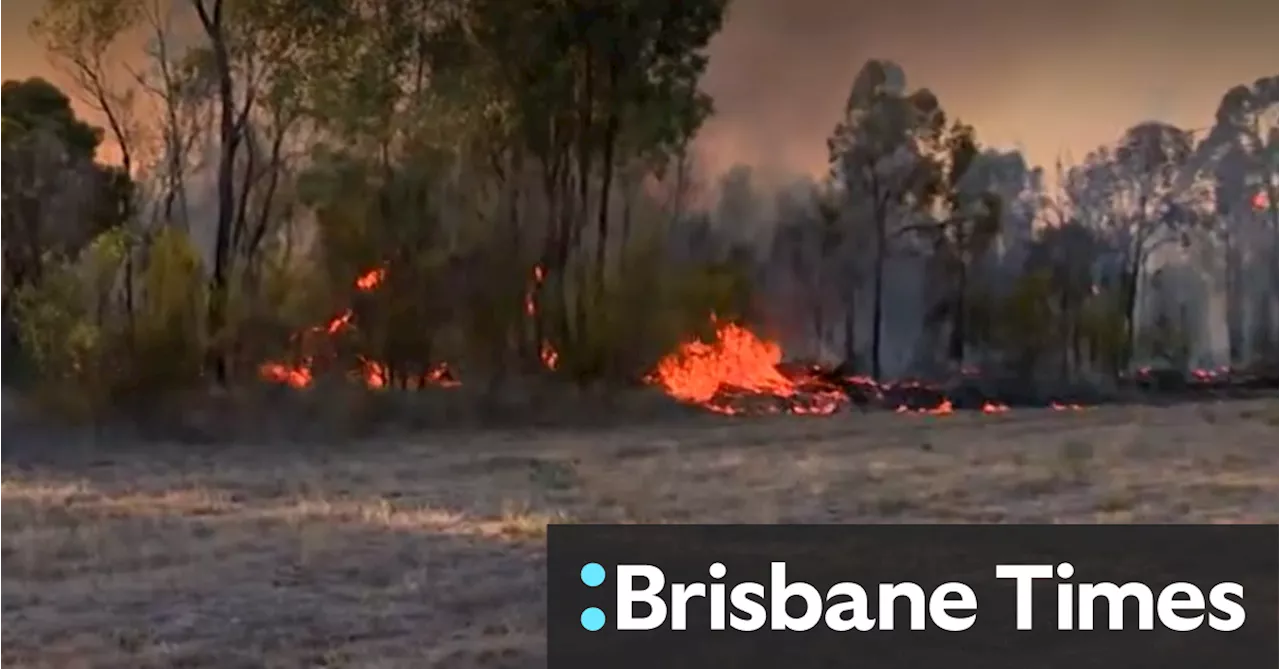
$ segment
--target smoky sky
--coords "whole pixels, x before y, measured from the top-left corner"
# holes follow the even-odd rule
[[[715,39],[705,87],[716,99],[718,114],[704,135],[707,160],[722,165],[738,161],[776,169],[814,172],[825,167],[825,138],[834,127],[857,69],[869,58],[888,58],[904,66],[909,86],[931,88],[949,113],[975,125],[984,141],[1006,148],[1022,147],[1033,161],[1044,164],[1067,152],[1077,156],[1118,136],[1129,124],[1158,118],[1192,128],[1208,125],[1221,95],[1231,86],[1277,72],[1277,5],[1270,0],[886,0],[733,0],[724,32]]]
[[[762,174],[817,173],[825,168],[825,139],[835,124],[853,78],[867,58],[887,58],[903,65],[910,87],[927,87],[936,92],[950,115],[975,125],[984,142],[1004,148],[1022,148],[1034,163],[1049,164],[1058,156],[1077,156],[1118,136],[1130,124],[1156,118],[1192,128],[1208,126],[1221,94],[1231,86],[1277,72],[1277,4],[1264,0],[732,0],[723,32],[714,39],[704,87],[715,99],[717,112],[699,138],[700,155],[707,168],[722,170],[736,163],[754,164]],[[8,0],[3,3],[3,77],[14,78],[39,74],[57,79],[25,28],[42,4],[36,0]]]

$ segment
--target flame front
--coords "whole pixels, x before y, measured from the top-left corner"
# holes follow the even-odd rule
[[[927,416],[947,416],[955,413],[956,407],[939,387],[913,380],[879,383],[868,377],[858,375],[836,378],[819,368],[782,371],[782,349],[777,343],[760,338],[744,326],[731,323],[717,323],[714,339],[709,342],[689,341],[661,360],[646,380],[674,398],[722,414],[735,415],[751,413],[830,414],[852,402],[850,392],[882,404],[891,396],[901,398],[894,411],[900,414]],[[984,414],[1005,414],[1012,408],[1001,401],[985,400],[977,409]],[[961,373],[968,378],[982,373],[976,367],[963,367]],[[1083,406],[1053,404],[1056,410],[1081,410]]]
[[[851,402],[850,389],[882,403],[891,392],[902,398],[896,413],[936,416],[948,416],[956,410],[951,401],[934,386],[910,380],[881,384],[861,375],[839,379],[816,367],[782,372],[783,351],[778,343],[761,338],[741,324],[717,322],[714,314],[715,336],[710,343],[691,339],[660,360],[645,380],[677,400],[696,405],[710,411],[728,415],[782,413],[802,415],[828,415]],[[302,390],[313,384],[316,377],[314,353],[304,346],[304,355],[295,365],[274,361],[261,365],[259,372],[264,380]],[[390,384],[390,372],[383,363],[360,356],[351,375],[371,389],[385,388]],[[409,388],[460,386],[448,365],[442,363],[410,379],[396,379]],[[325,323],[308,329],[305,334],[324,340],[355,326],[355,311],[347,309]],[[542,266],[534,266],[523,309],[530,318],[538,314],[537,293],[545,275]],[[386,278],[386,269],[376,268],[357,276],[353,284],[360,293],[374,291]],[[545,369],[556,370],[561,355],[548,340],[540,343],[539,356]],[[1008,404],[986,400],[979,409],[983,414],[998,414],[1010,411]],[[1224,372],[1217,370],[1195,370],[1195,378],[1206,383]],[[1053,410],[1082,410],[1082,405],[1051,403]],[[978,368],[966,367],[961,370],[964,376],[980,375]],[[919,395],[926,397],[923,407]]]
[[[728,400],[736,396],[751,395],[770,397],[780,401],[782,406],[773,410],[798,414],[828,414],[834,412],[848,397],[839,389],[814,379],[791,379],[777,369],[782,360],[782,349],[775,343],[760,339],[749,330],[737,324],[718,324],[715,340],[709,344],[696,340],[685,343],[658,363],[648,381],[659,386],[670,396],[721,413],[733,414],[745,412],[729,405]],[[801,389],[807,385],[816,386],[802,393]]]

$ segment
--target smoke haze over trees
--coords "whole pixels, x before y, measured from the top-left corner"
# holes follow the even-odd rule
[[[1267,75],[1225,91],[1209,129],[1195,130],[1142,119],[1078,161],[1036,166],[1019,153],[985,146],[982,129],[948,113],[946,100],[891,60],[870,60],[852,81],[834,82],[848,97],[828,136],[829,174],[776,188],[764,185],[748,165],[715,174],[700,164],[694,141],[717,108],[702,86],[708,43],[723,24],[728,0],[506,3],[493,0],[306,2],[299,0],[48,0],[34,32],[76,87],[64,92],[40,79],[4,84],[4,322],[32,385],[62,402],[73,387],[81,410],[185,388],[258,382],[272,360],[307,365],[308,373],[375,374],[380,386],[413,387],[440,380],[441,364],[468,385],[539,373],[580,381],[638,382],[677,344],[708,333],[713,320],[740,319],[781,342],[788,354],[880,378],[982,367],[1038,378],[1106,380],[1148,364],[1179,369],[1275,362],[1277,343],[1277,77]],[[75,117],[67,96],[85,99],[107,121],[98,129]],[[120,148],[124,164],[111,168],[93,159],[104,138]],[[127,65],[128,78],[105,76],[112,63]],[[324,337],[312,330],[336,314]]]

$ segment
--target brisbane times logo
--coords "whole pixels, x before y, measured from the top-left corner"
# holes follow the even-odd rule
[[[1276,525],[1133,526],[891,525],[565,525],[548,528],[547,656],[549,669],[680,669],[831,666],[865,665],[890,669],[936,666],[980,666],[986,669],[1075,669],[1090,665],[1164,668],[1273,666],[1279,648]]]
[[[644,564],[618,564],[613,567],[613,631],[673,630],[750,631],[764,630],[801,632],[822,628],[837,632],[910,629],[962,632],[974,627],[978,613],[978,597],[972,586],[952,580],[929,589],[910,581],[867,585],[846,581],[823,588],[788,578],[785,561],[770,564],[768,584],[749,580],[730,582],[726,565],[716,561],[707,568],[707,582],[668,582],[661,567]],[[1221,632],[1237,631],[1246,621],[1243,584],[1227,581],[1214,584],[1207,592],[1191,582],[1174,582],[1157,588],[1138,582],[1072,582],[1076,568],[1069,562],[1054,564],[1002,564],[994,566],[994,579],[1011,583],[1017,630],[1033,630],[1033,587],[1037,581],[1054,581],[1056,630],[1153,630],[1159,628],[1176,632],[1189,632],[1205,627]],[[600,606],[590,606],[581,611],[579,622],[584,630],[595,632],[610,626],[610,614]],[[611,577],[603,565],[593,561],[582,566],[578,577],[587,588],[602,588]],[[690,609],[705,613],[706,619],[691,621]]]

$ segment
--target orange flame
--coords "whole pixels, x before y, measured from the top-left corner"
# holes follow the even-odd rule
[[[290,365],[279,362],[267,362],[260,366],[259,375],[265,381],[287,385],[296,389],[304,389],[314,382],[313,360],[311,356],[306,356],[298,364]],[[386,365],[362,358],[359,361],[360,369],[353,373],[370,388],[382,388],[387,386],[389,375]],[[417,379],[412,385],[419,387],[430,385],[449,387],[459,385],[446,365],[440,364]],[[353,309],[347,309],[325,324],[308,329],[312,332],[333,336],[353,326],[354,314]],[[365,272],[355,279],[354,287],[361,292],[370,292],[379,286],[386,277],[386,269],[376,268]]]
[[[312,378],[310,367],[306,365],[294,367],[278,363],[266,363],[261,366],[260,371],[262,378],[270,382],[287,385],[297,389],[305,388],[311,384]]]
[[[790,379],[777,369],[782,359],[781,348],[775,343],[759,339],[749,330],[737,324],[719,324],[714,342],[706,343],[695,340],[681,345],[676,351],[662,359],[648,379],[676,399],[695,404],[719,413],[734,414],[744,412],[724,404],[726,396],[746,394],[771,397],[784,400],[783,412],[797,414],[831,414],[848,398],[840,390],[813,378]],[[804,396],[800,397],[801,386],[812,386]]]
[[[716,328],[715,339],[709,343],[696,340],[686,342],[661,360],[645,380],[677,399],[720,414],[777,413],[816,415],[832,414],[851,400],[844,390],[823,376],[823,370],[817,367],[797,373],[781,372],[782,350],[778,344],[761,338],[742,325],[715,322]],[[262,379],[299,389],[311,386],[315,377],[312,354],[307,354],[296,366],[270,361],[259,368]],[[362,358],[352,374],[370,388],[384,388],[390,384],[390,374],[384,363]],[[447,365],[442,363],[404,382],[410,388],[430,386],[451,387],[460,385]],[[910,380],[882,385],[866,377],[852,376],[844,380],[883,401],[887,389],[930,389],[926,384]],[[332,336],[354,326],[354,311],[349,308],[326,323],[308,330],[320,336]],[[532,269],[532,281],[524,297],[525,314],[537,315],[536,292],[546,274],[539,264]],[[386,278],[386,269],[378,268],[362,273],[353,283],[360,292],[374,291]],[[899,405],[897,413],[942,416],[954,413],[952,401],[944,397],[935,407],[915,409]],[[538,355],[546,369],[556,370],[561,355],[549,341],[542,341]],[[1010,408],[1003,403],[987,401],[981,407],[982,414],[1008,413]],[[734,404],[743,397],[769,400],[746,408]],[[1213,370],[1196,370],[1194,376],[1208,380],[1218,374]],[[1083,406],[1052,403],[1053,410],[1082,410]],[[980,373],[977,368],[964,367],[961,373],[969,377]]]
[[[363,274],[355,280],[355,285],[358,290],[365,292],[371,291],[381,283],[385,277],[386,273],[385,269],[381,268],[376,268]]]
[[[550,343],[544,341],[541,347],[540,354],[541,360],[547,369],[552,370],[556,370],[559,357],[558,353]]]
[[[936,407],[919,409],[913,409],[903,406],[892,410],[896,413],[914,413],[920,416],[951,416],[955,411],[955,405],[952,405],[950,399],[943,399],[941,403]],[[985,406],[982,412],[987,413]]]
[[[545,277],[544,269],[540,264],[533,267],[531,284],[525,294],[524,304],[526,315],[530,317],[536,316],[538,312],[536,294]],[[541,344],[539,354],[542,362],[546,369],[554,371],[557,367],[559,359],[559,353],[550,342],[544,340]]]

